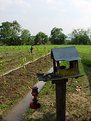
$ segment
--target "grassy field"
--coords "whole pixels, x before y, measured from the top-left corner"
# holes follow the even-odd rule
[[[1,74],[11,69],[16,67],[21,66],[25,63],[29,61],[33,61],[34,59],[47,54],[49,51],[49,47],[47,50],[46,47],[38,46],[40,47],[36,46],[34,48],[33,54],[30,53],[30,46],[1,46],[0,49],[0,74]]]
[[[67,110],[66,108],[67,118],[69,118],[69,121],[90,121],[91,119],[91,45],[77,45],[75,46],[78,52],[82,59],[79,63],[80,72],[85,75],[84,76],[78,79],[69,80],[67,84],[66,104]],[[68,47],[73,45],[41,45],[39,46],[34,46],[33,54],[30,53],[30,46],[0,46],[0,74],[3,73],[4,73],[9,70],[18,66],[20,66],[29,61],[33,61],[34,59],[42,56],[47,54],[51,52],[51,48],[64,47]],[[29,67],[24,68],[26,69],[22,69],[19,71],[14,72],[14,76],[13,73],[3,78],[4,80],[2,83],[3,87],[0,87],[3,92],[4,95],[7,95],[7,93],[6,89],[10,88],[10,90],[12,93],[10,96],[8,96],[6,102],[4,103],[1,102],[2,95],[0,95],[0,114],[4,113],[1,111],[8,109],[14,103],[9,101],[12,100],[12,94],[13,94],[13,101],[15,101],[14,104],[19,101],[18,100],[18,99],[24,96],[27,91],[31,89],[31,84],[32,83],[28,81],[31,80],[33,80],[32,81],[36,79],[36,71],[34,75],[34,70],[39,69],[39,71],[44,72],[48,69],[43,70],[44,67],[42,67],[42,61],[39,62],[38,63],[38,67],[41,65],[41,68],[35,68],[36,64],[32,64],[35,66]],[[41,108],[37,110],[33,110],[29,109],[29,110],[24,121],[54,121],[56,117],[55,115],[56,109],[55,89],[55,85],[52,85],[51,82],[48,82],[40,93],[39,95],[39,99],[41,103]],[[33,79],[31,75],[30,77],[30,72],[27,72],[27,70],[31,71],[31,67],[33,71],[31,74],[34,78]],[[15,89],[15,88],[18,83],[19,86],[19,91],[17,86],[18,93]],[[9,80],[10,81],[6,81],[7,77]],[[21,77],[22,74],[22,80],[20,79]],[[18,78],[14,79],[16,75],[16,77]],[[12,92],[15,90],[17,92]],[[48,61],[47,64],[49,63]],[[11,87],[12,84],[12,89]],[[29,78],[28,76],[29,74]],[[1,85],[1,81],[0,83]],[[9,107],[8,105],[9,103]]]
[[[64,47],[73,46],[71,45],[42,45],[38,46],[34,46],[33,54],[30,53],[30,46],[0,46],[0,74],[4,73],[9,70],[18,66],[20,66],[29,61],[33,61],[34,59],[44,55],[46,55],[46,54],[51,52],[51,48]],[[86,46],[82,45],[76,45],[75,47],[77,48],[78,52],[87,53],[91,53],[91,45],[84,45]]]

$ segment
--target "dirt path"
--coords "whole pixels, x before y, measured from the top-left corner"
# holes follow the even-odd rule
[[[30,103],[32,100],[32,93],[31,95],[32,90],[30,90],[26,96],[11,110],[10,110],[6,116],[2,118],[4,119],[1,121],[21,121],[25,116],[27,111],[28,111]],[[39,81],[38,83],[33,86],[37,86],[38,88],[38,92],[40,92],[40,91],[44,86],[46,82],[42,81]],[[48,72],[48,73],[52,73],[53,72],[53,68],[51,68]]]

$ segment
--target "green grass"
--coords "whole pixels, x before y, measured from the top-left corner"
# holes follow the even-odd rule
[[[70,118],[74,119],[71,121],[91,121],[91,104],[90,106],[91,98],[91,53],[91,46],[79,46],[77,45],[76,47],[82,60],[79,61],[79,65],[80,73],[84,74],[84,76],[77,79],[69,79],[68,84],[67,82],[66,95],[66,111],[68,115],[69,120],[71,120]],[[55,85],[52,84],[50,80],[49,82],[47,82],[43,89],[40,92],[38,96],[38,100],[40,101],[41,105],[42,105],[40,109],[36,110],[29,109],[24,120],[23,118],[23,121],[55,121],[56,108],[55,103],[56,103],[55,96]],[[65,61],[66,62],[62,64],[67,64],[67,65],[69,64]],[[79,87],[81,88],[80,91],[78,91]],[[58,45],[57,47],[59,47]],[[63,47],[62,45],[61,47]]]
[[[30,53],[30,46],[0,46],[0,73],[3,73],[9,70],[18,66],[21,66],[25,63],[29,61],[33,61],[35,59],[45,55],[50,52],[50,47],[47,48],[46,46],[34,46],[33,54]]]
[[[44,54],[44,51],[43,50],[45,50],[45,52],[46,52],[50,51],[52,47],[53,48],[62,47],[66,47],[75,46],[79,52],[84,52],[91,53],[91,45],[41,45],[37,46],[34,46],[34,50],[40,52],[42,52],[43,51]],[[3,53],[10,53],[8,52],[13,53],[22,52],[20,53],[25,52],[30,52],[30,47],[32,46],[26,45],[22,46],[0,46],[0,55],[1,57]]]
[[[41,90],[38,96],[39,96],[39,97],[44,95],[53,94],[55,93],[55,86],[53,85],[51,85],[51,81],[48,81],[45,85],[42,91]]]
[[[87,54],[81,53],[78,54],[80,55],[82,59],[82,63],[87,66],[89,67],[90,66],[91,68],[91,54],[85,53]]]

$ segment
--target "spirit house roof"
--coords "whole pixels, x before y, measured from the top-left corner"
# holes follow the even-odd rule
[[[60,48],[52,48],[51,53],[51,57],[56,61],[67,61],[80,60],[81,58],[79,56],[77,51],[75,47],[62,47]]]

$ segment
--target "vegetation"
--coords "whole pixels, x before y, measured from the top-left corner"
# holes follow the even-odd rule
[[[39,32],[35,35],[31,35],[30,31],[26,29],[22,29],[21,25],[15,20],[16,21],[11,22],[5,21],[7,22],[2,22],[1,26],[0,27],[0,45],[28,45],[32,45],[32,44],[34,45],[49,44],[61,45],[64,44],[69,45],[67,44],[83,45],[90,45],[91,43],[91,31],[90,29],[86,30],[82,29],[74,29],[70,35],[70,41],[69,38],[69,34],[68,36],[63,33],[63,29],[61,28],[54,27],[51,31],[50,36],[49,36],[42,32]]]
[[[34,84],[38,82],[37,73],[41,73],[46,71],[52,66],[50,57],[49,55],[45,57],[43,57],[41,58],[36,61],[34,61],[31,65],[31,63],[27,65],[25,65],[21,68],[18,69],[11,72],[6,75],[2,76],[0,76],[0,115],[3,115],[7,110],[12,108],[14,105],[15,104],[29,92],[27,91],[30,91]],[[21,59],[21,65],[23,60],[24,62],[25,60],[24,58],[22,61]],[[9,92],[9,96],[8,94]]]
[[[88,34],[90,33],[89,29],[88,31],[81,29],[76,29],[78,30],[74,29],[72,33],[72,37],[71,44],[85,45],[87,45],[91,44],[90,39]]]
[[[51,52],[51,48],[64,47],[68,47],[71,45],[46,45],[34,46],[33,54],[30,53],[30,48],[32,48],[28,45],[24,45],[26,46],[0,46],[0,74],[4,73],[9,70],[13,68],[15,68],[22,65],[27,62],[29,61],[33,61],[34,59],[44,55],[46,55],[46,54]],[[91,53],[91,45],[75,45],[75,46],[79,52],[82,52],[83,54],[83,56],[85,52],[90,53]],[[71,46],[73,46],[72,44]]]
[[[91,72],[90,74],[91,66],[91,45],[75,45],[78,51],[80,56],[82,57],[82,61],[78,61],[80,62],[79,69],[80,67],[80,72],[84,74],[84,77],[77,79],[78,80],[73,79],[73,81],[69,80],[67,84],[67,111],[68,115],[79,121],[85,120],[89,121],[90,116],[91,112],[90,101],[91,97],[90,93],[91,87]],[[41,72],[39,73],[46,72],[50,66],[52,66],[49,60],[50,57],[47,58],[47,57],[42,60],[38,60],[37,62],[24,66],[20,69],[0,78],[0,115],[2,118],[2,115],[16,103],[27,93],[38,80],[36,76],[36,73]],[[30,47],[29,45],[25,46],[0,46],[0,73],[4,73],[9,70],[18,66],[22,66],[25,63],[29,61],[33,61],[35,59],[45,55],[50,52],[51,52],[51,48],[64,47],[68,47],[71,45],[48,45],[34,46],[33,54],[30,53]],[[55,86],[50,83],[52,82],[48,82],[45,87],[40,93],[39,96],[42,107],[38,110],[37,111],[33,110],[29,110],[28,114],[24,120],[28,120],[27,121],[31,119],[31,121],[35,120],[36,121],[47,121],[51,120],[53,121],[55,118],[55,111],[56,107],[55,102]],[[10,95],[8,97],[7,93],[8,91]]]
[[[23,97],[32,87],[38,80],[36,76],[36,73],[41,72],[45,72],[49,69],[48,68],[52,66],[52,63],[49,55],[45,57],[40,59],[32,64],[28,65],[24,65],[26,62],[31,61],[31,62],[38,58],[43,56],[46,55],[51,52],[51,48],[64,47],[74,46],[77,48],[78,52],[82,59],[79,63],[80,72],[84,74],[84,77],[80,78],[76,80],[75,79],[71,80],[67,83],[67,95],[66,100],[67,114],[68,120],[79,121],[91,121],[91,107],[90,103],[91,97],[91,31],[90,29],[86,30],[82,29],[74,29],[70,35],[70,39],[69,41],[68,36],[63,33],[63,29],[61,28],[54,27],[51,31],[50,36],[49,36],[42,32],[38,32],[38,34],[36,35],[31,35],[30,31],[26,29],[22,29],[21,25],[15,20],[16,21],[10,22],[7,21],[2,23],[0,27],[0,79],[0,119],[2,119],[2,115]],[[39,95],[39,99],[42,105],[41,108],[36,111],[34,110],[29,109],[27,115],[24,120],[25,121],[31,120],[32,121],[54,121],[56,117],[55,114],[56,110],[55,97],[55,86],[50,83],[52,82],[47,82],[45,86]],[[23,66],[20,69],[13,72],[5,76],[1,76],[1,75],[10,70],[19,66]],[[28,45],[35,45],[34,48],[32,55],[30,52],[30,46]],[[9,97],[7,93],[7,92],[9,92]]]
[[[88,53],[88,49],[86,52],[86,47],[84,52],[81,51],[83,50],[79,48],[82,46],[75,46],[80,49],[77,49],[82,59],[83,60],[79,61],[79,65],[80,73],[84,74],[84,76],[77,79],[69,79],[68,83],[67,81],[66,94],[66,120],[69,121],[91,121],[91,103],[90,105],[91,99],[91,72],[90,74],[91,66],[91,53]],[[24,121],[55,121],[56,119],[56,106],[55,89],[55,85],[52,84],[50,80],[49,82],[46,83],[45,87],[41,90],[39,94],[38,99],[41,104],[41,108],[37,110],[29,109],[26,115],[25,119],[21,120]],[[91,50],[89,47],[89,52],[91,52]],[[84,54],[85,52],[85,56]]]
[[[45,44],[48,43],[48,36],[42,32],[40,32],[36,35],[35,40],[35,45]]]
[[[58,28],[54,27],[51,31],[50,40],[52,44],[56,44],[61,45],[59,44],[64,44],[64,43],[66,36],[63,32],[62,34],[62,28]]]
[[[51,46],[47,47],[45,46],[41,47],[43,46],[34,46],[33,52],[31,55],[30,50],[31,47],[27,45],[28,46],[0,46],[0,74],[5,72],[13,68],[15,68],[22,65],[27,62],[29,61],[33,61],[35,59],[45,55],[50,52]]]
[[[31,40],[31,35],[29,31],[30,30],[23,29],[25,30],[22,30],[20,38],[21,40],[21,45],[24,45],[29,44],[29,40]]]
[[[3,22],[1,26],[0,27],[0,39],[4,44],[9,45],[20,45],[21,44],[19,39],[20,31],[21,31],[20,24],[19,25],[17,21],[13,21],[12,23],[10,22]]]

